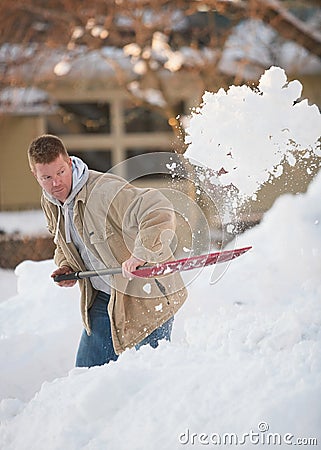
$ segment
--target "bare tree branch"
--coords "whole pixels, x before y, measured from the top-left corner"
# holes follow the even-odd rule
[[[302,46],[313,54],[321,58],[321,33],[317,31],[313,31],[303,22],[290,13],[279,1],[271,0],[251,0],[251,13],[252,17],[260,19],[274,28],[283,38],[291,40]]]
[[[285,39],[292,40],[306,49],[313,54],[321,58],[321,33],[316,30],[312,31],[309,26],[290,12],[289,8],[285,7],[284,3],[277,0],[246,0],[234,2],[227,2],[223,0],[204,0],[203,5],[209,8],[215,8],[218,12],[233,16],[237,15],[237,18],[241,14],[242,18],[255,18],[261,20],[272,27]],[[310,0],[304,3],[305,7],[312,4],[321,7],[320,0]],[[199,7],[201,3],[197,0],[191,1],[191,7]]]
[[[127,91],[129,97],[137,104],[159,112],[167,119],[176,135],[180,132],[175,121],[177,98],[173,98],[169,93],[166,80],[178,73],[188,73],[196,80],[201,91],[210,90],[214,91],[221,87],[244,82],[244,75],[240,71],[233,76],[227,74],[220,69],[220,63],[223,56],[226,42],[233,33],[237,24],[247,19],[255,18],[273,27],[281,37],[292,40],[321,58],[321,41],[319,32],[310,30],[303,21],[296,18],[289,10],[294,4],[304,8],[305,2],[298,0],[279,1],[275,0],[242,0],[236,1],[214,0],[124,0],[113,1],[97,0],[90,2],[84,0],[0,0],[0,45],[2,49],[0,65],[1,84],[14,86],[40,83],[44,86],[55,79],[54,71],[40,80],[37,72],[39,65],[43,65],[49,51],[54,48],[72,61],[80,52],[83,56],[101,48],[100,56],[113,71],[115,80],[119,86]],[[108,46],[123,52],[127,46],[136,45],[136,54],[123,54],[123,58],[130,62],[130,70],[118,61],[106,55],[103,49]],[[152,103],[145,94],[148,86],[152,86],[163,100],[161,104]],[[255,61],[245,54],[239,65],[261,68],[260,61]],[[158,51],[154,48],[157,35],[163,40]],[[187,54],[196,56],[191,61],[182,52],[188,48]],[[130,82],[134,80],[138,88],[135,93]],[[182,62],[173,68],[175,56]],[[14,50],[4,50],[11,43]],[[29,67],[29,73],[25,76],[25,67]],[[309,0],[309,5],[317,2]]]

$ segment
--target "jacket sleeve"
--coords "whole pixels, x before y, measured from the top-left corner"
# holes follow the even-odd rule
[[[152,263],[164,261],[172,258],[171,243],[174,239],[176,226],[176,217],[172,203],[159,191],[155,189],[140,189],[128,184],[120,191],[115,199],[115,203],[121,222],[123,238],[135,242],[131,253],[135,256],[145,261]]]
[[[65,256],[60,247],[59,244],[56,244],[56,248],[54,254],[54,259],[53,257],[55,264],[59,267],[66,266],[70,266],[70,263],[66,260]]]
[[[50,234],[54,237],[55,235],[56,220],[53,216],[51,211],[47,208],[44,198],[42,196],[41,201],[41,206],[45,216],[47,224],[47,228]],[[55,242],[56,246],[53,257],[55,264],[59,267],[64,266],[68,266],[70,265],[66,259],[64,254],[59,244]]]

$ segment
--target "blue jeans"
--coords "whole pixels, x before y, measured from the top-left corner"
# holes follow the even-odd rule
[[[87,336],[87,331],[83,330],[80,341],[76,359],[76,367],[89,367],[103,365],[111,361],[116,361],[118,357],[115,352],[112,341],[110,321],[107,309],[110,295],[103,292],[99,291],[93,304],[89,311],[89,315],[91,324],[91,335]],[[155,349],[158,345],[158,341],[164,339],[169,341],[171,336],[172,327],[174,319],[173,317],[160,327],[154,331],[135,347],[137,351],[141,346],[149,344]]]

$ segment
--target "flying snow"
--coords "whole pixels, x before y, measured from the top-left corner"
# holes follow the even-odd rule
[[[216,173],[216,176],[211,175],[211,182],[226,186],[232,184],[237,188],[239,201],[252,197],[266,181],[279,177],[283,172],[283,163],[287,161],[290,165],[294,165],[298,158],[315,153],[319,155],[320,148],[317,142],[320,136],[321,124],[321,115],[316,105],[310,106],[307,100],[299,101],[302,91],[302,85],[298,80],[288,82],[284,69],[272,67],[261,76],[257,89],[246,86],[231,86],[227,91],[220,89],[217,93],[207,92],[203,95],[203,103],[193,111],[186,132],[186,142],[188,146],[185,156],[194,164],[209,168]]]

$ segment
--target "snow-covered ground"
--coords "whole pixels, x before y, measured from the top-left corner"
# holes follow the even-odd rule
[[[0,271],[1,290],[7,298],[0,303],[1,359],[0,447],[6,450],[128,450],[170,450],[186,448],[265,448],[270,446],[283,449],[296,445],[309,449],[320,448],[321,444],[321,204],[321,173],[310,186],[306,194],[281,196],[257,227],[247,231],[230,244],[238,247],[252,245],[252,250],[226,266],[213,266],[186,277],[190,297],[176,317],[171,344],[164,341],[156,351],[146,346],[137,352],[133,350],[126,351],[117,362],[89,369],[73,369],[75,353],[81,331],[78,288],[64,289],[55,286],[49,276],[54,267],[53,261],[34,262],[24,261],[14,271]]]
[[[18,450],[27,449],[158,449],[203,448],[204,432],[214,442],[217,434],[236,433],[241,440],[243,433],[257,432],[261,443],[255,446],[264,448],[263,439],[270,433],[279,433],[282,439],[288,432],[293,435],[293,443],[299,438],[317,438],[320,446],[321,392],[321,202],[321,174],[305,195],[282,196],[259,226],[246,232],[238,240],[237,245],[253,245],[253,249],[232,263],[217,283],[211,284],[213,268],[204,269],[189,286],[189,300],[176,318],[173,341],[161,345],[156,351],[146,347],[137,352],[133,350],[125,352],[116,363],[89,369],[73,369],[74,356],[80,331],[77,287],[63,290],[54,285],[48,276],[54,266],[52,261],[21,263],[16,270],[19,293],[0,304],[1,338],[1,436],[2,448]],[[269,425],[269,431],[259,432],[263,422]],[[193,444],[191,433],[197,433]],[[244,448],[254,446],[248,441]],[[288,448],[284,442],[279,448]],[[2,277],[2,287],[7,285]],[[306,448],[318,448],[309,444]]]
[[[0,302],[6,300],[17,293],[16,282],[16,278],[15,274],[13,270],[5,269],[0,269],[0,281],[1,291]]]
[[[10,234],[13,233],[19,233],[25,235],[44,235],[48,232],[46,227],[46,223],[44,215],[41,209],[37,210],[17,211],[8,212],[0,211],[0,231]]]

